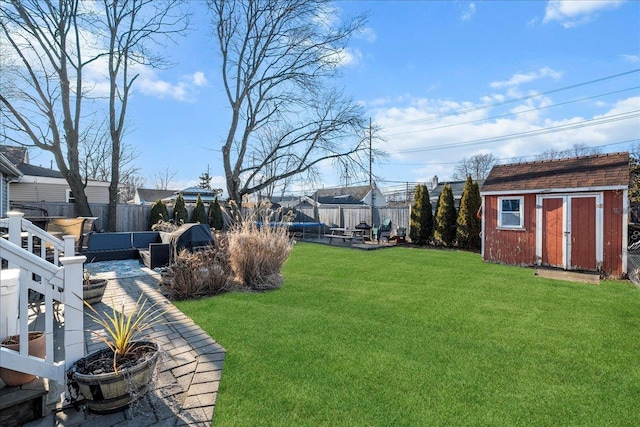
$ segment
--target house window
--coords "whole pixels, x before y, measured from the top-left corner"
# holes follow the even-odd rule
[[[518,197],[516,198],[499,198],[498,201],[499,206],[498,213],[498,226],[504,228],[524,228],[524,209],[523,211],[524,203],[524,197]]]
[[[71,190],[69,189],[67,189],[66,192],[66,197],[67,203],[75,203],[75,199]]]

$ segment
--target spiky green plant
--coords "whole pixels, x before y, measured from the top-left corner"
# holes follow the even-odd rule
[[[127,313],[123,302],[120,310],[118,311],[112,299],[112,309],[111,314],[104,312],[101,314],[92,306],[84,301],[85,306],[91,311],[88,314],[91,319],[104,329],[104,331],[92,331],[102,342],[106,344],[113,353],[113,369],[116,374],[122,360],[130,354],[136,340],[141,337],[144,333],[154,325],[162,321],[162,317],[166,311],[156,308],[157,303],[147,306],[147,299],[140,295],[133,308]]]

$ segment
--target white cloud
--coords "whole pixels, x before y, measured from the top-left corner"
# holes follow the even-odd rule
[[[177,82],[171,82],[163,79],[157,75],[156,70],[147,67],[136,65],[133,71],[140,74],[134,85],[134,89],[140,91],[143,95],[152,96],[161,99],[173,99],[182,102],[195,102],[197,98],[198,88],[207,85],[207,80],[203,72],[198,71],[191,74],[181,76]]]
[[[632,63],[636,63],[640,62],[640,56],[636,55],[624,54],[620,55],[620,56],[624,61]]]
[[[476,7],[474,2],[471,2],[468,6],[463,12],[461,16],[461,20],[464,21],[470,21],[473,16],[475,15],[476,11]]]
[[[355,38],[362,39],[368,42],[372,42],[376,41],[377,37],[377,34],[376,34],[374,29],[370,27],[363,27],[358,29],[359,30],[354,33]]]
[[[544,18],[543,23],[557,21],[566,28],[572,28],[589,22],[597,18],[599,10],[614,9],[627,0],[594,0],[586,1],[564,0],[550,0],[547,5]]]
[[[361,63],[363,56],[360,50],[356,49],[348,48],[344,48],[337,51],[331,59],[336,61],[338,66],[353,66]]]
[[[205,76],[203,72],[197,71],[199,72],[195,72],[192,76],[193,82],[194,85],[199,87],[204,86],[208,83],[208,81]]]
[[[496,89],[514,87],[516,87],[522,84],[531,82],[546,77],[550,77],[554,80],[559,80],[562,76],[562,72],[556,71],[548,67],[544,67],[536,71],[530,72],[525,74],[521,73],[514,74],[508,81],[495,81],[490,83],[490,87]]]
[[[557,102],[547,96],[533,98],[516,103],[507,110],[506,106],[482,108],[495,99],[495,95],[488,95],[475,102],[460,100],[404,97],[403,101],[389,99],[379,100],[376,108],[370,103],[370,113],[381,130],[384,141],[378,146],[390,154],[386,164],[378,164],[376,174],[382,178],[398,179],[398,174],[413,182],[422,182],[437,174],[443,180],[450,179],[456,163],[465,157],[488,152],[501,159],[524,158],[538,154],[550,149],[567,149],[576,144],[599,146],[637,138],[637,120],[627,120],[613,121],[595,126],[584,126],[581,122],[636,110],[640,102],[640,96],[623,99],[613,104],[590,105],[599,109],[597,114],[579,110],[562,116],[552,109],[543,109]],[[544,133],[545,130],[568,124],[575,124],[575,129]],[[535,136],[517,135],[525,132],[542,132]],[[457,115],[447,115],[458,111],[463,111]],[[497,141],[491,141],[492,138],[504,138]],[[530,90],[527,94],[536,94]]]

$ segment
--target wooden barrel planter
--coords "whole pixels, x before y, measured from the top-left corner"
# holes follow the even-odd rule
[[[0,368],[0,379],[8,386],[20,386],[32,381],[37,377],[34,375],[25,373],[5,368]],[[29,341],[28,344],[29,349],[27,354],[44,359],[46,354],[46,341],[44,332],[36,331],[29,331],[28,336]],[[2,340],[1,346],[18,352],[20,348],[20,335],[13,335]]]
[[[83,287],[83,300],[89,304],[92,305],[96,303],[101,302],[103,296],[108,282],[106,279],[90,279],[84,282]]]
[[[148,391],[159,355],[159,349],[157,344],[149,341],[138,341],[134,346],[140,350],[141,356],[138,363],[128,367],[119,369],[117,373],[113,372],[103,372],[103,369],[97,367],[106,360],[108,364],[113,358],[113,352],[108,348],[103,348],[75,362],[69,370],[69,376],[74,383],[73,387],[86,398],[87,406],[91,411],[100,414],[110,413],[126,407],[134,401],[145,395]]]

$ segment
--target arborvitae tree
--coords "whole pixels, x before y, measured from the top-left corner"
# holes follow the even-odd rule
[[[428,191],[426,185],[417,185],[414,196],[414,202],[411,209],[410,226],[410,232],[409,236],[412,242],[419,245],[427,245],[431,239],[433,230],[433,213]]]
[[[188,213],[186,207],[184,199],[181,193],[179,193],[176,199],[174,206],[174,223],[177,225],[181,225],[187,222],[188,217]]]
[[[468,175],[464,188],[457,220],[457,227],[456,238],[458,246],[467,249],[476,250],[480,250],[481,240],[480,236],[481,228],[481,222],[477,214],[482,204],[478,183],[473,181]]]
[[[456,225],[457,216],[454,203],[454,199],[451,187],[449,184],[445,184],[438,200],[438,206],[434,223],[434,238],[437,243],[448,246],[452,246],[455,241],[457,224]]]
[[[217,197],[216,197],[209,207],[208,218],[209,222],[209,226],[217,230],[222,230],[224,226],[224,222],[222,212]]]
[[[195,206],[191,216],[191,223],[207,224],[208,220],[205,207],[202,201],[200,194],[198,194]]]
[[[167,208],[165,204],[159,199],[154,203],[151,209],[150,216],[149,229],[151,229],[153,225],[161,221],[169,221],[169,216]]]

